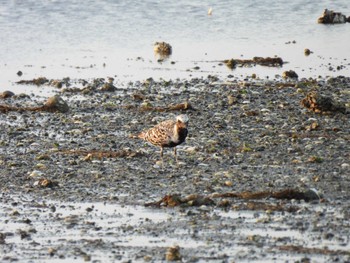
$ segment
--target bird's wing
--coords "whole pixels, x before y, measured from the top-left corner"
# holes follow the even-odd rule
[[[166,120],[168,121],[164,121],[144,132],[139,135],[139,138],[141,138],[155,145],[161,145],[168,144],[171,139],[173,133],[173,129],[175,124],[175,122],[171,120]]]

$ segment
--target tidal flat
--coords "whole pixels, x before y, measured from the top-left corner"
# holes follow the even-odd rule
[[[0,257],[3,262],[155,262],[175,260],[186,262],[349,262],[350,212],[350,123],[349,119],[350,77],[337,77],[310,79],[261,79],[254,77],[223,79],[210,75],[206,77],[187,79],[134,81],[121,88],[114,79],[49,80],[41,85],[59,95],[68,105],[69,111],[64,113],[35,110],[27,110],[43,105],[47,98],[41,95],[15,94],[0,100],[1,108],[0,169]],[[164,163],[159,163],[159,149],[132,136],[164,120],[184,113],[189,116],[189,133],[185,143],[178,147],[178,163],[174,160],[171,149],[164,150]],[[344,107],[342,111],[331,109],[309,110],[301,102],[311,92],[315,92]]]

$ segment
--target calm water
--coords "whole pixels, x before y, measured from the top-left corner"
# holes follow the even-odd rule
[[[261,77],[278,75],[287,69],[294,69],[301,77],[335,75],[350,75],[349,65],[346,69],[333,72],[328,69],[328,62],[336,66],[350,64],[350,24],[334,25],[328,26],[317,24],[317,19],[325,8],[337,10],[350,17],[350,2],[346,0],[332,1],[297,0],[291,1],[235,0],[217,2],[196,0],[192,1],[122,1],[102,0],[98,1],[86,0],[0,0],[0,90],[19,88],[12,83],[20,79],[16,74],[19,69],[24,73],[22,80],[42,76],[53,78],[69,77],[77,78],[117,76],[120,80],[137,79],[141,80],[148,77],[178,78],[215,74],[225,77],[229,74],[240,76],[256,73]],[[254,56],[275,56],[280,56],[289,63],[282,69],[273,69],[259,68],[230,70],[214,61],[231,58],[250,58]],[[170,60],[176,62],[157,63],[153,50],[153,43],[160,40],[168,41],[173,47],[173,54]],[[306,58],[303,53],[304,48],[310,48],[314,53]],[[201,66],[199,71],[188,72],[195,65]],[[210,6],[213,11],[212,16],[206,15]],[[295,44],[285,44],[294,40]]]

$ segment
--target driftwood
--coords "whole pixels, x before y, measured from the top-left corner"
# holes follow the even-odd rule
[[[155,202],[146,203],[145,206],[154,206],[158,207],[162,206],[171,207],[182,205],[198,206],[205,205],[215,205],[213,199],[218,198],[237,198],[249,200],[255,199],[256,200],[270,198],[290,200],[292,199],[309,201],[314,200],[320,200],[320,196],[315,192],[310,190],[308,191],[302,191],[291,189],[286,189],[276,192],[267,191],[259,192],[246,192],[236,193],[232,192],[224,193],[216,193],[209,195],[201,195],[195,194],[189,195],[183,198],[177,194],[164,196],[163,198]],[[255,210],[260,207],[252,202],[250,210]],[[218,206],[226,206],[221,201]],[[269,207],[276,210],[279,207]],[[267,207],[265,206],[259,206],[262,207]]]
[[[238,65],[257,65],[273,67],[279,67],[283,65],[284,63],[282,58],[278,57],[272,57],[274,58],[268,57],[265,58],[261,57],[255,57],[252,59],[248,59],[244,60],[238,59],[232,59],[224,60],[223,62],[231,69],[235,68]]]
[[[129,105],[123,106],[123,108],[133,110],[131,109],[136,109],[142,112],[152,111],[159,112],[177,111],[188,110],[194,110],[194,109],[190,103],[186,102],[184,103],[176,104],[163,107],[154,107],[150,105],[141,105],[143,106]]]
[[[33,85],[40,86],[44,84],[49,82],[50,81],[46,78],[44,77],[40,77],[32,80],[21,80],[17,82],[16,83],[16,84],[29,85]]]
[[[60,152],[64,154],[81,155],[85,156],[84,160],[90,160],[94,158],[99,158],[97,159],[106,158],[119,158],[130,157],[134,157],[142,155],[142,153],[128,150],[112,151],[108,151],[88,150],[77,150],[74,149],[70,150],[61,150]]]
[[[350,255],[350,253],[349,251],[341,250],[331,250],[327,248],[310,248],[306,247],[289,245],[284,245],[286,246],[279,246],[278,249],[284,251],[301,253],[302,254],[312,254],[331,255]]]
[[[5,105],[0,105],[0,112],[7,113],[5,112],[14,111],[22,112],[25,111],[37,111],[58,112],[62,112],[64,113],[69,111],[69,107],[65,101],[60,97],[60,96],[56,95],[54,96],[49,98],[43,106],[33,107],[16,107]]]

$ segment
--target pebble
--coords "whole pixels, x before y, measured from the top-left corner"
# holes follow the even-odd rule
[[[344,169],[348,169],[350,166],[350,164],[348,163],[343,163],[342,165],[341,163],[341,168]]]
[[[44,173],[38,170],[36,170],[32,171],[29,175],[29,177],[36,177],[43,176]]]

